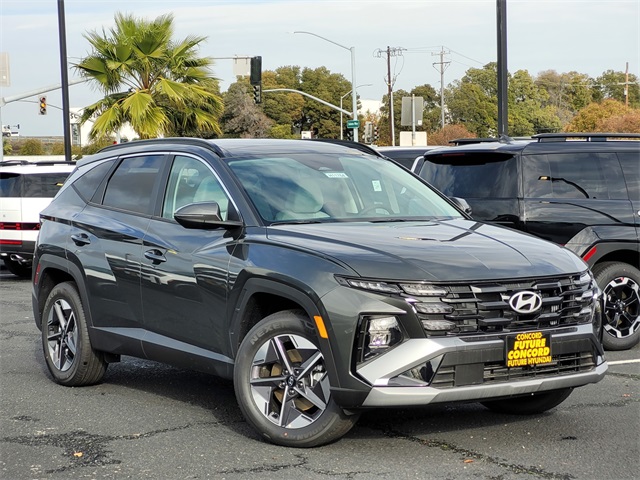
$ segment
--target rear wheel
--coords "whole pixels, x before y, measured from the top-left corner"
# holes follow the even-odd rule
[[[527,396],[481,402],[485,407],[495,412],[500,413],[524,415],[529,415],[542,413],[557,406],[565,400],[572,393],[572,388],[565,388],[567,389],[554,390],[547,392],[538,393]]]
[[[43,313],[42,341],[44,354],[47,366],[53,378],[57,383],[68,386],[81,386],[95,384],[102,379],[107,368],[107,364],[102,353],[94,350],[90,341],[84,308],[77,290],[73,283],[65,282],[54,287],[47,299]]]
[[[628,350],[640,342],[640,271],[629,264],[618,262],[605,262],[594,267],[593,271],[596,281],[603,292],[604,303],[603,314],[603,347],[608,350]]]
[[[301,312],[285,311],[268,316],[253,328],[244,339],[238,352],[234,373],[234,384],[237,401],[248,423],[266,439],[272,443],[293,447],[313,447],[329,443],[341,437],[351,429],[358,419],[358,415],[348,415],[331,399],[329,379],[322,354],[304,326],[305,318]]]
[[[7,269],[13,274],[19,277],[24,278],[31,278],[32,269],[31,264],[26,265],[16,261],[6,258],[5,257],[4,262]]]

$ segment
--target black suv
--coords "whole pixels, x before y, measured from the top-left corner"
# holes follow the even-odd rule
[[[604,331],[603,342],[606,349],[619,350],[631,348],[640,341],[640,249],[640,134],[557,133],[536,135],[529,141],[474,139],[459,139],[454,146],[427,152],[417,174],[447,195],[464,198],[471,207],[473,218],[515,228],[562,245],[580,256],[589,264],[604,295]]]
[[[343,436],[353,425],[362,409],[475,400],[496,411],[526,414],[542,412],[560,404],[574,388],[602,380],[607,368],[598,334],[601,317],[600,293],[586,264],[574,254],[551,243],[504,228],[472,221],[426,182],[390,160],[348,146],[299,140],[239,140],[163,139],[116,145],[82,161],[43,214],[34,263],[33,309],[49,371],[56,382],[70,387],[99,383],[109,364],[128,354],[233,378],[237,401],[248,423],[272,443],[298,447],[318,446]]]

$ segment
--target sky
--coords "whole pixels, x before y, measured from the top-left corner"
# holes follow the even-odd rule
[[[444,51],[444,87],[463,77],[468,68],[481,68],[488,63],[497,61],[497,0],[478,0],[191,0],[0,0],[0,53],[6,53],[9,60],[9,87],[0,87],[0,96],[7,102],[0,110],[2,125],[18,125],[21,136],[63,135],[61,90],[47,92],[48,114],[39,116],[36,93],[18,102],[11,99],[61,83],[59,9],[63,6],[69,81],[80,77],[72,65],[90,53],[90,45],[83,35],[90,31],[108,30],[113,26],[115,13],[129,13],[149,20],[170,12],[174,16],[175,40],[182,39],[192,34],[208,37],[199,50],[199,55],[215,58],[213,73],[220,81],[223,93],[234,80],[233,57],[262,56],[263,71],[293,65],[314,69],[323,66],[352,80],[351,46],[354,50],[356,83],[361,100],[380,100],[387,91],[387,46],[402,53],[391,58],[393,89],[411,90],[415,86],[428,84],[440,90],[440,52]],[[560,73],[576,71],[595,78],[607,70],[626,71],[640,77],[640,0],[506,0],[508,71],[526,70],[534,76],[547,69]],[[70,108],[86,106],[101,98],[101,93],[85,83],[69,86]]]

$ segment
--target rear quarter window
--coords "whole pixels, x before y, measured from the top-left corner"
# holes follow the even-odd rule
[[[73,187],[87,203],[93,198],[93,197],[104,178],[113,166],[115,159],[111,159],[94,166],[83,174],[80,169],[79,173],[80,175],[73,183]]]

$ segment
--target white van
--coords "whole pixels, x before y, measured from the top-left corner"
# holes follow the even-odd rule
[[[31,266],[35,244],[40,226],[39,213],[49,204],[71,172],[75,167],[75,163],[60,161],[43,161],[7,160],[0,163],[0,257],[9,271],[15,275],[25,278],[31,277]]]

